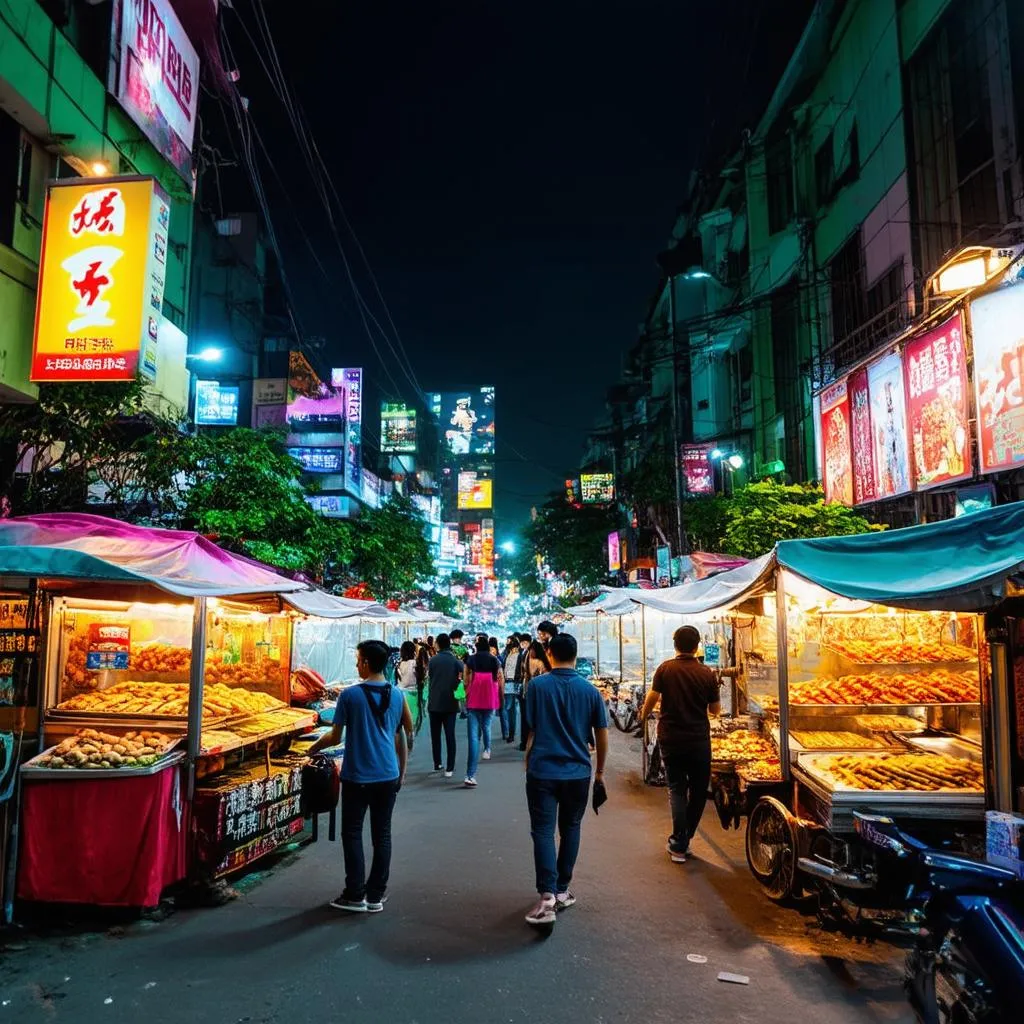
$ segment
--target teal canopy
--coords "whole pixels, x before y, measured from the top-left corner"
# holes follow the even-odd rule
[[[1007,582],[1024,574],[1024,501],[952,519],[883,533],[779,542],[775,550],[776,562],[799,576],[844,598],[919,610],[980,611],[993,606],[1007,594]]]
[[[87,553],[73,549],[38,546],[16,546],[0,545],[0,576],[76,580],[119,583],[152,584],[153,579]]]

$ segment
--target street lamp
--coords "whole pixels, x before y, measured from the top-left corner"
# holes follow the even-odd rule
[[[221,348],[214,346],[208,346],[195,353],[190,353],[186,355],[186,359],[195,359],[205,362],[218,362],[221,358],[224,352]]]
[[[516,544],[512,541],[505,541],[499,546],[504,553],[511,555],[516,553]]]

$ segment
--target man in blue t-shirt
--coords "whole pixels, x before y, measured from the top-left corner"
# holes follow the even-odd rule
[[[526,755],[527,774],[526,787],[534,849],[537,889],[541,899],[525,918],[533,926],[548,926],[554,923],[557,911],[571,906],[577,901],[569,888],[580,845],[581,824],[588,803],[592,771],[589,740],[595,736],[596,756],[595,781],[603,782],[608,743],[607,710],[598,690],[575,671],[577,644],[573,635],[558,633],[549,641],[548,654],[553,670],[532,680],[526,692],[525,724],[530,731]],[[560,841],[556,853],[555,832],[557,822]]]
[[[345,890],[329,905],[350,912],[380,912],[384,909],[391,857],[391,819],[397,795],[404,779],[408,753],[412,748],[413,726],[410,710],[400,690],[391,685],[383,675],[390,653],[389,647],[380,640],[361,641],[357,648],[357,670],[362,682],[340,692],[332,728],[309,749],[310,755],[340,742],[344,728],[345,748],[341,774],[341,827],[345,869]],[[369,810],[373,858],[368,879],[365,870],[363,825]]]

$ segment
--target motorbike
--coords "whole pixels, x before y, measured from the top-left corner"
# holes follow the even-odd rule
[[[854,814],[855,833],[864,853],[856,870],[834,870],[830,879],[814,868],[807,872],[836,899],[864,903],[867,891],[890,895],[903,888],[903,925],[914,941],[906,959],[905,990],[921,1024],[1008,1024],[1021,1021],[1021,999],[1024,994],[1024,882],[1013,871],[959,854],[937,850],[902,830],[891,818],[865,814]],[[801,858],[800,869],[809,869],[808,858]]]
[[[622,732],[635,732],[639,726],[639,717],[642,706],[642,686],[630,684],[627,695],[620,695],[622,684],[616,682],[611,685],[611,696],[608,701],[608,711],[613,725]]]

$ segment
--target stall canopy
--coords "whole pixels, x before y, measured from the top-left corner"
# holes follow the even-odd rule
[[[768,554],[731,570],[725,571],[705,579],[650,591],[627,591],[631,601],[665,613],[693,616],[716,610],[726,609],[748,598],[767,592],[770,588],[774,564],[774,555]]]
[[[621,588],[608,588],[592,601],[584,604],[563,609],[564,614],[579,618],[592,617],[602,614],[613,616],[618,616],[631,614],[638,610],[632,598],[638,591]]]
[[[993,606],[1007,594],[1007,582],[1024,575],[1024,503],[1015,503],[953,519],[897,530],[853,536],[779,542],[775,554],[780,566],[844,598],[918,610],[979,611]]]
[[[178,596],[230,596],[285,593],[307,589],[305,585],[236,558],[194,532],[141,527],[98,516],[82,514],[45,514],[29,517],[0,520],[0,575],[149,584]]]
[[[365,618],[372,619],[388,619],[392,614],[386,606],[374,602],[340,597],[316,588],[308,588],[283,595],[283,599],[296,610],[306,615],[329,619]]]

